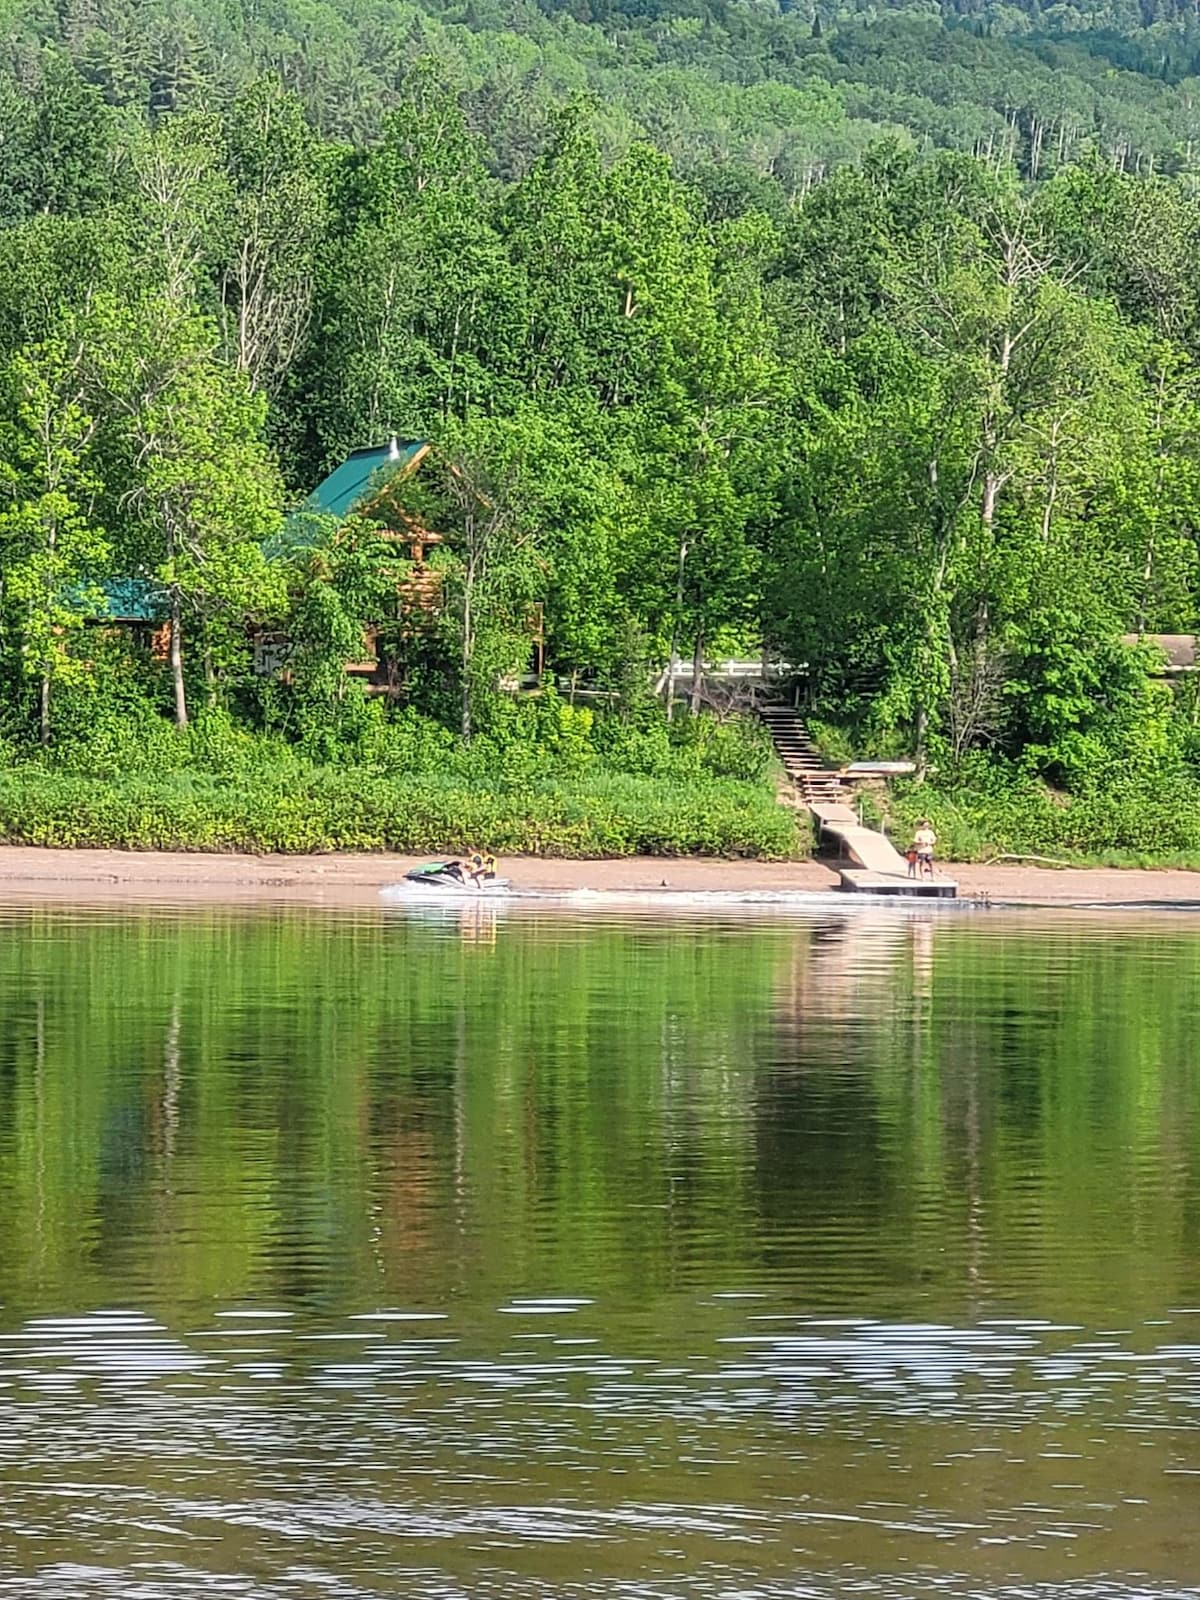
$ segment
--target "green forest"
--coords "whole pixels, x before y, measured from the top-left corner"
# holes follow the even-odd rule
[[[704,689],[704,662],[765,654],[786,664],[829,752],[915,757],[923,781],[892,797],[897,821],[927,810],[956,854],[1012,849],[1120,859],[1200,859],[1200,701],[1142,636],[1194,630],[1200,477],[1200,201],[1194,124],[1200,21],[1170,0],[887,7],[583,1],[192,6],[65,0],[6,8],[0,75],[0,836],[28,842],[271,849],[492,847],[589,855],[645,850],[791,855],[806,844],[792,813],[776,804],[769,746],[731,697]],[[431,443],[430,465],[401,486],[408,516],[443,536],[432,557],[441,603],[418,624],[404,595],[412,563],[377,524],[285,518],[351,450],[394,437]],[[371,697],[346,672],[370,627],[398,666],[402,693]],[[114,621],[129,591],[151,597],[164,648]],[[669,662],[700,667],[689,700],[672,700]],[[516,693],[536,625],[541,691]],[[283,670],[263,670],[254,640],[284,641]]]

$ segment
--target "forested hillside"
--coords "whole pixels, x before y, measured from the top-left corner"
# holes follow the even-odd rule
[[[1196,99],[1200,33],[1195,7],[1177,0],[1096,0],[1096,4],[971,1],[853,6],[814,0],[776,5],[773,0],[540,0],[378,0],[209,4],[199,0],[63,0],[54,8],[19,2],[8,9],[8,49],[19,91],[37,79],[38,46],[49,40],[65,51],[110,104],[141,114],[223,106],[266,70],[297,94],[309,122],[325,137],[356,142],[377,137],[415,61],[428,56],[462,94],[468,121],[488,139],[494,171],[519,177],[542,147],[554,106],[580,92],[595,96],[597,137],[609,157],[636,139],[649,139],[690,176],[733,164],[747,175],[768,175],[794,195],[883,136],[1008,160],[1035,177],[1094,148],[1119,166],[1143,172],[1189,168],[1199,147]]]
[[[1195,713],[1120,636],[1194,628],[1200,479],[1200,202],[1192,174],[1193,80],[1200,30],[1190,12],[1007,6],[853,14],[758,5],[403,6],[159,8],[65,2],[8,13],[0,103],[0,653],[9,754],[80,770],[116,770],[153,746],[156,767],[212,765],[238,744],[159,740],[167,717],[260,734],[313,760],[431,769],[451,758],[429,718],[502,748],[532,740],[554,764],[713,776],[761,771],[760,755],[725,744],[701,754],[652,729],[645,690],[668,659],[767,648],[803,665],[809,695],[863,749],[910,752],[979,793],[1037,778],[1082,797],[1121,784],[1194,803]],[[444,532],[438,625],[415,631],[394,606],[405,568],[394,547],[319,529],[300,548],[279,539],[281,515],[351,448],[393,436],[435,441],[440,464],[412,484],[413,511]],[[526,657],[536,607],[550,675],[612,694],[624,732],[552,702],[520,714],[495,689]],[[390,619],[409,709],[393,714],[355,692],[342,671],[369,623]],[[129,581],[150,586],[170,635],[162,663],[95,625]],[[1190,832],[1166,839],[1139,802],[1093,844],[1198,849]],[[254,629],[289,641],[283,680],[252,671]]]

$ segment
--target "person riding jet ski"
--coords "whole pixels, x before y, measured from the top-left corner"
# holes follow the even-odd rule
[[[457,860],[446,864],[445,870],[447,874],[454,876],[465,885],[469,883],[478,888],[496,877],[496,858],[491,854],[474,850],[463,860]]]

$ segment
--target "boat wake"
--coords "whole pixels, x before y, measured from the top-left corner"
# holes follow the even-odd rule
[[[435,903],[458,909],[470,905],[487,904],[512,910],[544,908],[648,910],[657,914],[670,911],[731,910],[774,912],[825,912],[835,906],[841,911],[886,905],[902,913],[973,904],[969,901],[901,900],[891,896],[863,893],[848,895],[838,890],[744,890],[594,889],[585,887],[561,889],[512,888],[486,893],[427,888],[409,880],[381,888],[380,897],[389,903],[428,906]]]

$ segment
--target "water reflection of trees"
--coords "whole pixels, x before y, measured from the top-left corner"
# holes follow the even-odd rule
[[[283,912],[82,920],[35,912],[15,923],[0,960],[0,987],[15,1000],[0,1019],[0,1191],[13,1224],[0,1252],[6,1283],[34,1299],[52,1278],[87,1297],[126,1277],[171,1295],[312,1294],[382,1276],[400,1293],[447,1292],[479,1275],[579,1271],[579,1237],[594,1219],[630,1271],[670,1274],[670,1252],[644,1248],[666,1217],[723,1207],[750,1145],[748,1115],[726,1116],[730,1104],[751,1104],[752,1035],[766,1012],[772,966],[760,953],[777,935],[715,943],[652,927],[565,931],[560,924],[527,923],[495,940],[496,925],[339,920]],[[39,1003],[49,1017],[41,1045],[34,1021]],[[619,1221],[626,1206],[641,1219],[631,1229]]]
[[[797,926],[590,925],[532,918],[464,929],[458,922],[329,918],[293,911],[81,919],[40,911],[12,920],[0,960],[0,1198],[10,1225],[0,1240],[0,1270],[13,1307],[62,1294],[85,1303],[131,1287],[163,1303],[250,1295],[427,1302],[466,1292],[560,1289],[637,1295],[759,1272],[820,1303],[855,1304],[918,1288],[935,1304],[1083,1294],[1102,1277],[1150,1303],[1167,1269],[1184,1289],[1196,1253],[1199,1071],[1193,1052],[1196,936],[1098,938],[1092,925],[896,915],[889,908]]]
[[[1169,920],[1118,925],[1085,918],[894,916],[882,922],[848,913],[798,941],[777,998],[775,1039],[760,1085],[758,1172],[763,1216],[778,1227],[779,1269],[811,1280],[831,1237],[858,1254],[861,1283],[885,1296],[889,1285],[920,1286],[958,1310],[1016,1296],[1052,1308],[1111,1292],[1134,1303],[1159,1304],[1165,1255],[1184,1286],[1197,1278],[1176,1239],[1192,1234],[1200,1189],[1200,1083],[1187,1041],[1195,1025],[1195,974],[1200,936]]]

